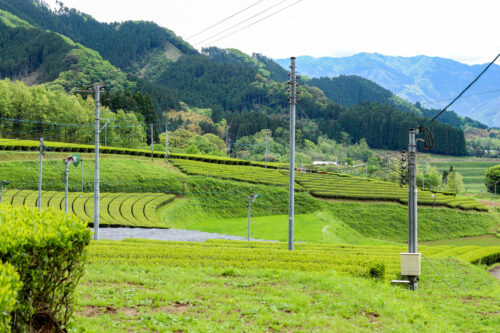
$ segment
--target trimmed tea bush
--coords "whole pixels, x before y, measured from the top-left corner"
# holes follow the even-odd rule
[[[10,314],[13,310],[16,303],[16,297],[18,292],[22,285],[20,281],[19,276],[15,270],[13,266],[7,263],[0,263],[0,332],[8,332],[10,329]]]
[[[23,284],[17,296],[17,301],[13,311],[11,324],[14,331],[21,331],[46,329],[58,331],[67,323],[72,313],[73,294],[76,286],[83,272],[85,255],[85,247],[90,243],[91,233],[86,224],[74,216],[50,209],[39,212],[35,209],[24,207],[17,207],[1,204],[0,209],[0,260],[11,264],[17,271]]]

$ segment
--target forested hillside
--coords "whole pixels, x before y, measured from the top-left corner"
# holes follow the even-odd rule
[[[0,0],[0,9],[7,11],[32,24],[42,28],[57,32],[70,38],[74,41],[99,52],[103,58],[108,60],[114,65],[123,69],[135,69],[146,61],[155,49],[164,50],[171,45],[182,53],[189,54],[197,53],[194,49],[171,31],[161,27],[152,22],[144,22],[102,23],[89,16],[74,9],[70,9],[61,5],[54,13],[41,2],[33,0]]]
[[[324,57],[316,58],[308,56],[297,57],[297,63],[301,64],[302,73],[311,77],[336,77],[340,75],[357,75],[372,81],[391,91],[398,96],[413,103],[419,102],[427,107],[440,108],[444,107],[449,99],[455,96],[483,70],[485,64],[468,65],[449,59],[419,55],[414,57],[389,56],[376,53],[361,53],[350,56],[334,58],[335,57]],[[486,75],[479,80],[468,92],[466,98],[462,98],[454,104],[452,109],[461,116],[470,117],[492,127],[500,127],[500,114],[498,110],[500,103],[500,96],[498,90],[500,82],[500,66],[494,64]],[[276,61],[286,69],[288,65],[288,59],[277,59]]]
[[[279,141],[288,136],[288,76],[286,71],[271,59],[259,54],[247,55],[235,49],[206,48],[199,53],[172,32],[149,22],[100,23],[84,13],[63,7],[53,11],[39,1],[23,0],[14,2],[0,0],[0,11],[0,74],[11,79],[20,79],[30,84],[45,83],[49,89],[43,93],[51,104],[51,89],[75,94],[78,87],[90,85],[94,82],[105,82],[106,88],[101,101],[112,112],[132,112],[145,129],[154,124],[154,138],[157,143],[168,119],[174,128],[197,128],[198,134],[212,133],[222,138],[227,124],[229,139],[233,142],[269,129],[271,135]],[[301,79],[299,104],[297,110],[297,139],[318,143],[319,136],[341,141],[347,134],[354,144],[363,139],[373,148],[402,149],[406,148],[407,130],[424,122],[422,116],[430,116],[432,111],[397,98],[389,91],[368,80],[353,76],[342,76],[338,78]],[[451,116],[442,118],[455,127],[439,124],[432,128],[436,139],[435,152],[459,155],[465,154],[465,143],[461,129],[465,123],[462,118]],[[22,107],[12,111],[4,108],[2,117],[13,118],[6,114],[16,113],[16,118],[35,121],[42,118],[29,113],[22,115]],[[176,116],[173,120],[167,114],[174,115],[182,109],[187,114],[204,110],[203,121],[196,124],[191,123],[193,116]],[[145,145],[150,139],[149,130],[146,136],[139,136]],[[65,137],[74,143],[78,139]]]

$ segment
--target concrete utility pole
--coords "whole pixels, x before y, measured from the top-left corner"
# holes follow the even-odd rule
[[[416,129],[410,129],[409,136],[408,159],[408,180],[409,184],[408,195],[408,229],[409,233],[408,244],[408,251],[411,258],[411,254],[417,254],[417,226],[418,222],[417,209],[417,197],[416,174],[416,136],[417,132]],[[408,278],[410,282],[410,290],[418,290],[418,275],[410,275]],[[420,260],[418,263],[420,269]],[[418,257],[419,261],[420,257]]]
[[[267,168],[268,160],[268,131],[266,131],[266,146],[265,161],[265,168]]]
[[[342,148],[340,152],[340,174],[341,178],[342,176],[343,167],[342,169],[343,164],[342,162],[343,154],[343,146],[341,146]]]
[[[290,110],[290,133],[289,156],[289,224],[288,247],[289,250],[293,250],[294,232],[294,178],[295,168],[294,170],[295,162],[295,120],[296,112],[297,94],[296,92],[297,82],[295,62],[295,57],[290,57],[291,62],[290,67],[291,71],[289,75],[291,80],[287,82],[290,84],[290,94],[289,98]]]
[[[42,209],[42,186],[43,166],[43,147],[44,149],[43,142],[43,137],[40,137],[39,157],[39,170],[38,189],[38,206],[40,213]]]
[[[389,165],[389,158],[390,157],[386,156],[386,175],[385,180],[387,183],[388,179]]]
[[[3,190],[4,186],[8,185],[10,183],[6,180],[2,180],[0,183],[0,203],[2,202],[3,198]]]
[[[84,192],[84,174],[83,159],[81,159],[81,192]]]
[[[154,126],[152,122],[151,125],[150,129],[151,143],[151,156],[153,162],[154,154],[154,131],[153,126]]]
[[[65,165],[65,206],[65,214],[69,213],[68,212],[68,196],[69,178],[69,166],[71,163],[71,159],[69,158],[67,159],[63,159],[63,161]]]
[[[226,150],[228,157],[230,154],[230,147],[229,136],[229,132],[230,126],[228,125],[226,125],[225,142],[226,146]]]
[[[169,158],[169,141],[168,124],[168,120],[166,123],[166,132],[165,149],[165,156],[166,162]]]
[[[494,186],[494,207],[496,213],[497,211],[496,201],[497,189],[497,183],[500,181],[496,180],[498,181],[495,181]]]
[[[100,126],[100,84],[94,84],[95,98],[95,165],[94,188],[94,240],[99,240],[99,217],[100,195],[100,189],[99,156],[100,158],[99,148],[100,140],[99,142]]]
[[[247,240],[250,241],[251,219],[251,204],[256,200],[256,196],[253,192],[248,198],[247,196],[248,204],[248,233]]]
[[[422,187],[424,191],[425,189],[425,161],[423,161],[423,175],[422,182],[423,180],[423,185]]]

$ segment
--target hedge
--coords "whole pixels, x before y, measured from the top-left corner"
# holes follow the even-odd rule
[[[0,332],[6,332],[10,331],[10,315],[14,308],[16,303],[16,299],[18,292],[22,285],[18,274],[15,270],[13,266],[7,263],[0,263]]]
[[[83,272],[85,257],[85,247],[90,243],[91,233],[86,224],[75,217],[49,208],[39,213],[36,209],[25,207],[18,207],[2,204],[0,208],[0,260],[11,264],[16,270],[23,284],[17,296],[16,303],[12,313],[12,330],[17,332],[34,331],[49,327],[53,330],[60,330],[62,325],[66,325],[72,313],[72,305],[74,290]]]

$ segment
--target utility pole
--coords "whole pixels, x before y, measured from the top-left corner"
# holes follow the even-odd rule
[[[342,177],[342,166],[343,162],[342,164],[343,152],[343,146],[341,146],[340,157],[340,176]]]
[[[81,159],[81,192],[84,192],[84,174],[83,159]]]
[[[107,145],[107,125],[105,128],[105,140],[104,141],[106,147]]]
[[[228,125],[226,125],[225,142],[226,146],[226,150],[228,157],[230,154],[230,147],[229,136],[229,132],[230,126]]]
[[[40,137],[39,157],[39,170],[38,189],[38,206],[40,213],[42,209],[42,186],[43,166],[43,148],[44,150],[43,141],[43,137]]]
[[[425,190],[425,161],[423,161],[423,175],[422,179],[423,183],[423,187],[422,185],[423,190]]]
[[[165,149],[165,158],[167,162],[169,158],[169,141],[168,124],[168,120],[166,123],[166,132]]]
[[[390,157],[386,156],[386,175],[385,180],[387,183],[388,179],[389,165],[389,158]]]
[[[248,233],[247,240],[250,241],[251,237],[250,238],[251,222],[251,204],[256,201],[256,199],[260,197],[260,193],[256,194],[252,193],[248,198],[247,196],[248,204]]]
[[[65,214],[69,213],[68,212],[68,190],[69,184],[68,186],[69,169],[69,165],[71,162],[72,161],[71,156],[69,158],[65,159],[63,159],[63,161],[65,165],[65,206]]]
[[[10,183],[6,180],[2,180],[0,183],[0,203],[2,202],[3,198],[3,190],[4,186],[8,185]]]
[[[409,254],[405,258],[416,258],[417,250],[417,226],[418,222],[417,209],[417,196],[416,173],[416,139],[417,129],[410,129],[409,135],[408,158],[408,180],[409,184],[408,195],[408,228],[409,232],[408,245],[408,250]],[[408,277],[410,284],[410,290],[418,290],[418,275],[409,275]],[[418,256],[418,271],[420,271],[420,256]]]
[[[287,82],[290,84],[290,94],[289,98],[290,110],[290,133],[289,156],[289,224],[288,247],[289,250],[293,250],[294,232],[294,196],[295,150],[295,121],[297,97],[296,86],[297,88],[297,82],[295,62],[295,57],[291,57],[290,71],[290,81]]]
[[[99,161],[100,156],[99,151],[100,117],[100,84],[94,84],[95,98],[95,165],[94,188],[94,240],[99,240],[99,223],[100,189],[100,184]]]
[[[365,167],[365,178],[368,178],[368,162],[366,162]]]
[[[267,168],[268,160],[268,132],[266,129],[266,146],[265,161],[265,168]]]
[[[154,131],[153,126],[154,126],[152,122],[151,125],[150,129],[151,143],[151,156],[153,162],[154,154]]]
[[[68,157],[63,159],[63,163],[65,164],[65,214],[69,213],[68,212],[68,199],[69,175],[69,165],[72,164],[76,167],[77,167],[81,160],[80,155],[81,154],[72,154],[74,155],[69,155]]]
[[[498,179],[496,182],[495,180],[494,187],[494,204],[495,214],[497,211],[496,202],[497,188],[497,184],[499,181]]]
[[[94,194],[94,240],[99,240],[99,215],[100,193],[100,175],[99,171],[100,159],[100,134],[101,130],[100,125],[100,93],[102,88],[100,83],[95,83],[93,87],[93,91],[95,95],[94,99],[95,103],[95,155]],[[92,92],[92,88],[88,89],[79,89],[76,91],[85,92]],[[109,122],[109,121],[104,125],[104,129]]]

